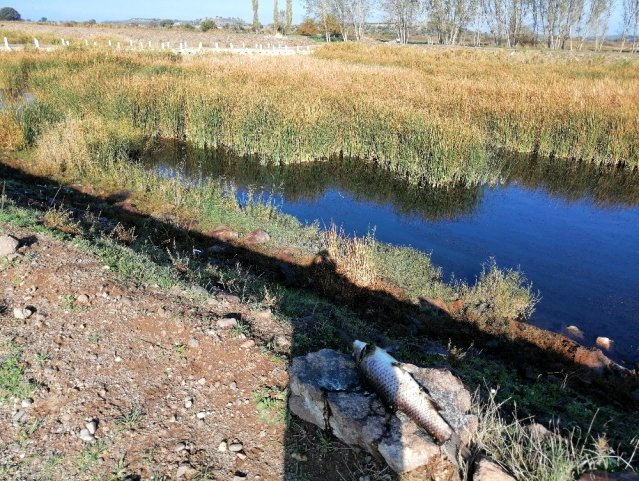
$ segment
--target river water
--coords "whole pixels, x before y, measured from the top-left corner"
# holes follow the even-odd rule
[[[443,268],[445,276],[474,281],[484,264],[493,256],[501,268],[520,268],[542,297],[530,322],[545,329],[566,333],[567,326],[577,326],[584,334],[576,339],[586,345],[594,345],[596,337],[605,336],[615,341],[609,356],[630,367],[639,362],[639,175],[618,170],[605,172],[591,166],[546,159],[512,158],[504,160],[501,175],[503,181],[496,186],[454,187],[444,189],[416,188],[396,180],[389,180],[388,175],[355,162],[333,160],[302,165],[267,167],[252,162],[198,152],[180,145],[155,153],[151,166],[166,175],[224,177],[236,184],[239,189],[273,192],[282,211],[309,223],[317,220],[325,227],[334,222],[350,234],[364,235],[372,229],[379,241],[408,246],[431,253],[433,262]]]

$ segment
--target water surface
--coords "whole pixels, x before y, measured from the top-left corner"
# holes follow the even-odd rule
[[[597,336],[606,336],[616,341],[610,357],[630,365],[639,362],[639,175],[618,170],[605,172],[591,166],[546,159],[510,158],[504,161],[502,175],[504,182],[497,186],[453,187],[441,189],[412,187],[359,163],[340,160],[301,165],[269,167],[181,148],[160,151],[154,158],[153,165],[169,175],[224,177],[234,182],[240,190],[274,191],[282,211],[309,223],[318,220],[323,227],[335,222],[351,234],[363,235],[373,229],[378,240],[398,245],[407,245],[432,254],[433,263],[442,267],[447,278],[451,276],[473,282],[485,262],[494,257],[500,267],[521,269],[543,296],[530,323],[559,333],[572,324],[583,330],[582,344],[593,345]]]

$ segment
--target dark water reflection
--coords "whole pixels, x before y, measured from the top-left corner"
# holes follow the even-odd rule
[[[443,267],[446,274],[473,282],[483,263],[493,255],[501,267],[520,267],[544,297],[530,322],[561,333],[568,325],[577,325],[584,333],[581,343],[592,345],[597,336],[608,336],[616,342],[610,356],[632,364],[639,361],[639,174],[620,171],[604,172],[591,166],[546,159],[510,158],[504,160],[501,174],[504,182],[498,186],[452,187],[439,189],[414,187],[358,163],[338,160],[291,166],[262,166],[256,163],[191,150],[182,145],[159,150],[148,163],[168,175],[224,177],[234,182],[240,190],[274,191],[283,211],[305,222],[319,220],[321,225],[328,225],[333,221],[350,233],[361,235],[374,228],[378,240],[431,252],[434,263]]]

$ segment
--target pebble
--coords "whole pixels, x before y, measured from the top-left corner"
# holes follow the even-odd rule
[[[95,437],[91,434],[89,430],[85,428],[80,431],[79,436],[81,440],[88,443],[93,443],[91,442],[95,441]]]
[[[188,346],[191,348],[197,348],[199,345],[199,341],[195,338],[190,338],[188,342]]]
[[[23,408],[27,408],[33,405],[34,401],[32,398],[26,398],[21,401],[21,405]]]
[[[197,418],[200,419],[204,419],[206,417],[206,413],[204,412],[198,412],[196,415]]]
[[[120,356],[116,356],[115,359],[114,359],[116,363],[119,363],[123,361],[123,360]]]
[[[236,390],[237,388],[237,384],[234,380],[233,382],[231,382],[229,386],[231,390]]]
[[[243,447],[243,444],[241,443],[233,443],[229,445],[228,448],[231,452],[237,452],[242,451]]]
[[[614,343],[610,338],[601,336],[596,338],[596,345],[600,348],[607,350],[611,349]]]
[[[13,309],[13,314],[16,319],[23,320],[27,319],[35,312],[29,308],[23,308],[17,307]]]
[[[16,424],[20,423],[23,419],[26,413],[23,409],[19,409],[12,417],[12,421],[15,425]]]
[[[91,421],[85,424],[85,426],[88,432],[92,435],[94,435],[97,429],[97,422],[94,420]]]
[[[184,406],[187,409],[191,408],[193,406],[193,402],[194,402],[193,398],[189,397],[185,399]]]
[[[184,442],[180,442],[175,446],[174,450],[179,453],[180,452],[186,450],[187,448],[186,444]]]
[[[251,339],[249,339],[241,344],[240,347],[245,349],[253,347],[255,345],[255,341]]]
[[[76,302],[79,304],[85,305],[89,304],[90,300],[88,295],[84,294],[81,294],[76,297]]]
[[[243,481],[247,478],[247,474],[242,472],[238,472],[240,471],[236,472],[233,478],[233,481]]]
[[[222,441],[218,446],[218,451],[221,452],[226,452],[228,447],[226,441]]]
[[[218,328],[223,329],[230,329],[237,326],[237,320],[234,318],[223,318],[218,320],[217,320],[216,324]]]

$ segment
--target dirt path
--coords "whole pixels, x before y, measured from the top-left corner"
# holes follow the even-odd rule
[[[29,245],[20,248],[20,257],[1,265],[0,357],[19,351],[24,374],[34,389],[16,390],[24,395],[0,402],[0,479],[126,479],[177,479],[208,473],[209,479],[282,479],[284,471],[284,446],[285,424],[278,416],[287,382],[286,364],[276,357],[264,352],[242,334],[242,320],[250,318],[275,334],[282,329],[268,312],[250,312],[236,297],[225,294],[170,292],[120,283],[97,259],[69,244],[41,235],[0,226]]]

